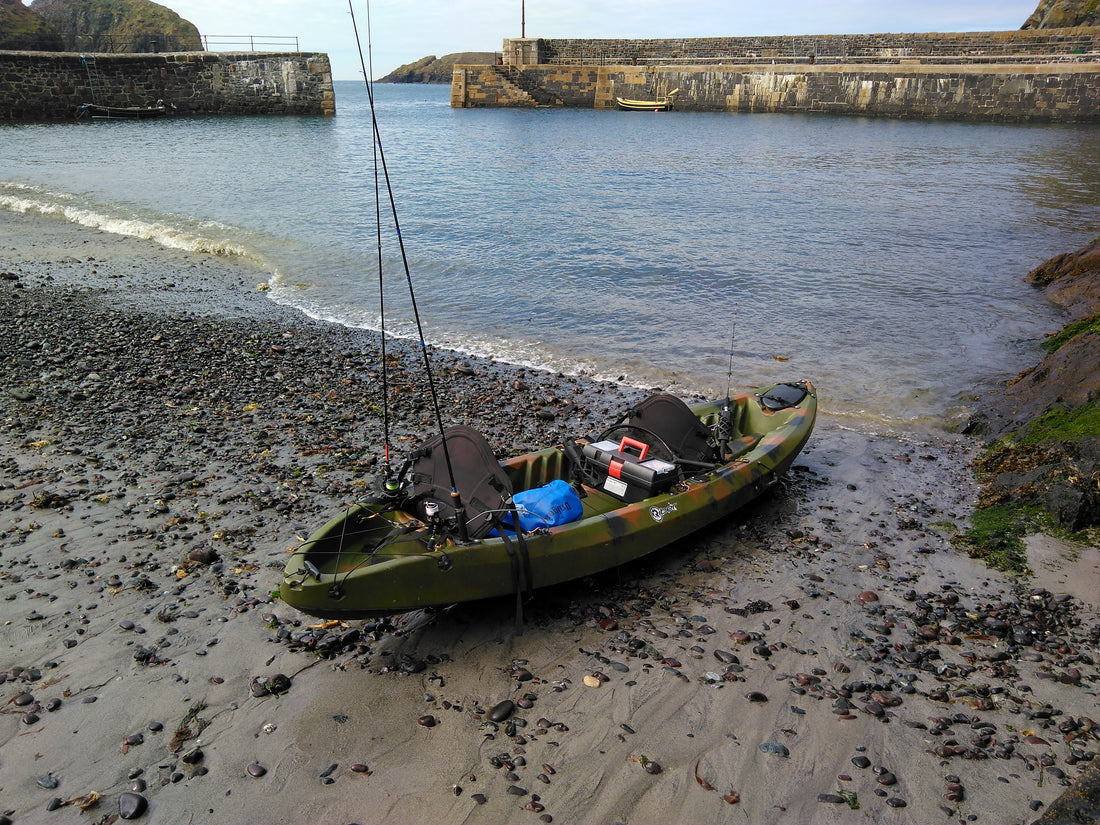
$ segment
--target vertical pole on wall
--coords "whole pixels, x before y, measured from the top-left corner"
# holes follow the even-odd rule
[[[525,0],[521,0],[521,39],[525,39]]]

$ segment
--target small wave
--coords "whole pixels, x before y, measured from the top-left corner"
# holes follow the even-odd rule
[[[0,194],[0,208],[19,213],[59,218],[75,224],[114,234],[152,241],[164,247],[225,257],[257,260],[256,256],[246,246],[228,239],[201,235],[163,222],[113,216],[93,208],[76,204],[73,196],[55,193],[44,193],[22,185],[9,185],[5,187],[20,194]],[[215,224],[210,224],[210,228],[222,228]]]

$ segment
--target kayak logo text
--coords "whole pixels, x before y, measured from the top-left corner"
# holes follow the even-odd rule
[[[677,505],[673,503],[662,507],[651,507],[650,512],[651,516],[655,522],[659,523],[663,521],[664,517],[669,514],[677,511]]]

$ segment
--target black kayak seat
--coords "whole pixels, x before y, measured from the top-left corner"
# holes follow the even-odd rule
[[[436,503],[440,518],[449,519],[456,515],[451,492],[451,481],[443,445],[445,438],[454,474],[454,483],[465,509],[470,539],[482,538],[494,527],[494,523],[508,507],[512,492],[510,480],[484,437],[469,427],[457,425],[426,441],[418,450],[409,471],[409,477],[412,483],[410,507],[420,519],[428,520],[425,505],[429,502]]]
[[[660,393],[649,397],[635,405],[628,414],[623,426],[639,428],[654,434],[664,442],[677,458],[700,463],[711,463],[716,461],[716,453],[713,441],[713,434],[691,410],[683,400],[673,395]]]

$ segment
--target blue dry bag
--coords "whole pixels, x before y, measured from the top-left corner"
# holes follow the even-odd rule
[[[562,480],[555,480],[542,487],[518,492],[512,496],[519,517],[520,529],[525,532],[569,523],[580,519],[582,515],[582,506],[580,498],[570,484]],[[504,517],[503,522],[507,528],[512,528],[511,513]],[[495,529],[490,535],[500,535]]]

